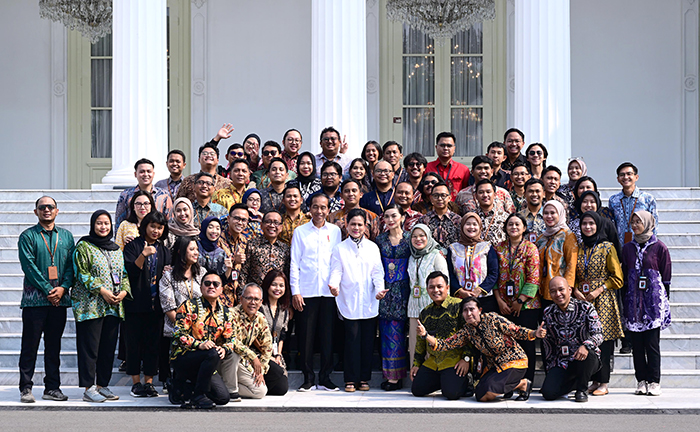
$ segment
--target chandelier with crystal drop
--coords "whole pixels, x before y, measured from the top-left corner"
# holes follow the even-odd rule
[[[81,33],[93,43],[112,31],[112,0],[39,0],[40,17],[63,23],[64,25],[72,30],[77,30]]]
[[[467,30],[474,24],[487,19],[494,19],[496,15],[495,10],[495,0],[387,0],[387,18],[394,21],[401,21],[414,28],[420,30],[434,39],[440,44],[441,38],[450,38],[459,32]]]

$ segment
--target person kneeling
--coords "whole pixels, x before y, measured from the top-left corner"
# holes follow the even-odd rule
[[[201,287],[202,297],[186,300],[177,310],[171,357],[171,364],[173,368],[173,389],[169,395],[171,403],[183,403],[187,396],[183,394],[187,379],[195,385],[191,400],[192,407],[203,409],[210,409],[217,405],[226,405],[229,401],[229,392],[220,375],[215,373],[224,357],[233,355],[233,329],[230,310],[218,300],[222,292],[222,282],[219,275],[210,271],[203,277]]]
[[[536,331],[518,326],[505,318],[493,312],[482,314],[482,310],[479,300],[474,297],[467,297],[461,302],[463,318],[467,324],[456,333],[447,339],[438,339],[430,335],[419,321],[417,331],[418,335],[425,338],[427,343],[436,351],[441,352],[465,346],[470,343],[481,352],[485,359],[486,368],[475,390],[476,399],[481,402],[493,401],[497,396],[519,390],[519,395],[516,400],[524,401],[529,399],[532,382],[525,378],[528,363],[528,359],[524,351],[514,339],[528,340],[533,341],[536,337],[542,338],[547,334],[541,324]]]
[[[593,304],[570,297],[572,290],[565,278],[557,276],[550,281],[549,292],[554,303],[544,310],[544,326],[547,331],[543,343],[547,375],[540,391],[546,400],[554,400],[575,389],[575,402],[588,401],[587,390],[590,379],[601,367],[599,346],[603,341],[602,325]]]

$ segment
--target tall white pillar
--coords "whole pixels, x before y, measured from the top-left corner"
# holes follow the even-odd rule
[[[166,0],[114,0],[113,5],[113,78],[112,135],[112,168],[103,179],[103,183],[117,185],[136,185],[133,165],[139,158],[147,158],[155,163],[155,180],[167,177],[168,173],[165,167],[168,139],[167,116],[166,9]]]
[[[315,151],[320,151],[319,140],[321,130],[328,126],[334,126],[341,134],[341,140],[345,134],[349,145],[348,155],[358,156],[367,138],[367,95],[366,2],[360,1],[312,0],[312,66],[311,141],[315,144]]]
[[[515,0],[515,69],[514,122],[512,126],[520,129],[526,134],[526,145],[533,142],[541,142],[547,147],[549,155],[547,162],[560,168],[566,178],[567,161],[571,154],[570,43],[570,9],[569,0]]]

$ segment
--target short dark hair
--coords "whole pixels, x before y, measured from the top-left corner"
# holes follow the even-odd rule
[[[264,213],[261,220],[263,222],[267,219],[268,215],[275,213],[279,215],[282,220],[283,218],[282,214],[279,210],[275,209],[273,209]]]
[[[279,300],[278,304],[282,310],[286,310],[290,308],[291,304],[291,290],[287,276],[280,269],[272,268],[265,276],[261,284],[261,288],[263,299],[263,304],[269,304],[269,296],[268,292],[274,280],[279,277],[283,278],[285,285],[285,292]]]
[[[373,146],[374,146],[378,153],[378,155],[377,160],[382,159],[383,155],[383,151],[381,147],[377,141],[371,140],[364,145],[364,146],[361,153],[361,158],[365,160],[365,152],[368,146],[372,145]]]
[[[315,199],[320,198],[318,197],[324,198],[327,200],[327,204],[330,204],[330,198],[327,194],[322,191],[319,192],[314,194],[309,198],[309,207],[311,207],[312,206]]]
[[[153,223],[158,224],[163,226],[164,228],[163,232],[158,240],[162,239],[167,238],[168,234],[168,219],[160,211],[154,210],[149,213],[144,217],[139,226],[138,230],[141,237],[146,237],[146,230],[149,224]]]
[[[340,135],[339,131],[334,128],[333,126],[329,126],[329,127],[324,128],[321,132],[319,139],[319,141],[321,141],[325,133],[332,132],[336,134],[338,138],[339,139],[340,139]]]
[[[219,274],[214,270],[209,270],[203,275],[202,280],[203,282],[205,278],[210,275],[214,275],[217,276],[223,283],[223,280]]]
[[[463,310],[464,306],[469,303],[472,302],[475,304],[478,309],[482,309],[482,307],[481,303],[477,297],[468,296],[463,299],[462,300],[460,304],[460,310]]]
[[[138,170],[138,166],[142,164],[148,164],[152,166],[153,168],[155,167],[153,162],[150,160],[146,158],[142,158],[138,160],[137,160],[135,164],[134,165],[134,170],[136,171]]]
[[[526,181],[524,185],[524,190],[525,190],[529,189],[527,188],[535,184],[539,184],[544,190],[544,183],[541,179],[533,177]]]
[[[273,147],[277,149],[279,154],[281,154],[282,150],[282,148],[278,142],[271,140],[267,140],[261,147],[261,151],[266,147]]]
[[[487,148],[487,152],[491,150],[493,148],[499,148],[506,152],[506,147],[504,143],[502,142],[496,141],[494,141],[490,143]]]
[[[227,154],[228,154],[232,151],[231,150],[240,148],[240,149],[244,150],[244,148],[242,144],[238,143],[234,143],[230,145],[227,150]]]
[[[52,200],[53,201],[55,206],[58,207],[57,204],[56,200],[52,197],[47,195],[43,195],[36,200],[35,204],[35,208],[38,208],[39,202],[40,200],[44,198],[48,198]]]
[[[559,174],[559,175],[561,179],[562,174],[561,170],[557,167],[553,165],[548,165],[542,172],[541,177],[544,177],[548,172],[553,171]]]
[[[186,157],[185,153],[181,150],[177,149],[174,149],[169,151],[166,157],[166,161],[168,160],[171,155],[176,154],[181,156],[183,160],[183,162],[186,162]]]
[[[485,184],[487,184],[491,186],[493,192],[497,191],[496,190],[496,187],[493,182],[489,179],[482,179],[475,183],[473,191],[475,195],[479,188],[479,187]]]
[[[440,132],[436,137],[436,144],[443,138],[451,138],[456,144],[456,136],[451,132],[443,131],[445,132]]]
[[[632,168],[633,171],[636,176],[638,173],[638,169],[633,163],[629,162],[624,162],[618,166],[616,170],[616,175],[620,176],[619,175],[621,170],[625,168]]]
[[[509,128],[504,134],[504,143],[507,139],[507,137],[509,134],[514,132],[519,134],[520,135],[522,140],[525,141],[525,137],[524,133],[520,130],[516,128]]]
[[[405,168],[409,168],[409,163],[414,160],[425,167],[427,167],[428,162],[427,161],[427,160],[422,154],[417,152],[413,152],[408,155],[404,158],[403,164]]]
[[[282,163],[285,168],[286,171],[289,171],[289,168],[287,164],[282,158],[279,157],[275,157],[270,161],[269,166],[271,167],[273,163],[279,162]]]
[[[147,191],[140,190],[135,192],[131,199],[129,203],[129,213],[126,219],[126,221],[136,224],[138,224],[138,219],[134,210],[135,206],[135,199],[141,196],[145,196],[149,199],[151,206],[151,211],[156,211],[156,206],[155,202],[151,193]]]
[[[525,232],[529,231],[528,230],[528,227],[527,222],[524,216],[519,213],[515,212],[517,213],[513,213],[509,214],[503,223],[503,230],[507,232],[506,228],[509,220],[513,217],[516,217],[521,220],[525,228]]]
[[[349,222],[352,218],[360,216],[365,222],[366,224],[367,218],[367,214],[365,210],[360,208],[354,208],[349,211],[346,217],[346,221],[348,221]]]
[[[449,191],[449,187],[447,183],[443,181],[438,181],[433,187],[431,191],[431,195],[435,188],[440,187],[444,187],[448,188],[448,192]]]
[[[527,171],[527,172],[531,174],[531,171],[529,167],[523,162],[519,160],[516,160],[516,162],[512,164],[511,169],[511,173],[515,168],[520,167],[525,167]]]
[[[286,139],[287,135],[291,132],[295,132],[299,133],[300,137],[302,140],[303,142],[303,137],[300,131],[296,129],[292,128],[286,131],[283,136],[283,143]]]
[[[250,171],[250,166],[249,162],[245,159],[241,158],[237,159],[236,159],[231,163],[231,167],[233,167],[236,165],[241,164],[245,164],[249,171]]]
[[[211,142],[208,142],[203,145],[199,147],[198,154],[198,156],[201,156],[201,154],[206,148],[210,148],[213,149],[216,154],[217,158],[219,157],[219,150],[216,144]]]
[[[351,183],[355,183],[360,190],[361,192],[362,186],[358,180],[352,178],[348,178],[341,183],[340,188],[341,194],[344,189],[345,186]]]
[[[195,182],[199,181],[202,177],[206,177],[205,176],[210,178],[215,181],[215,177],[211,174],[207,172],[200,171],[199,173],[195,174]]]
[[[294,189],[298,190],[301,196],[301,190],[299,184],[296,182],[292,182],[294,183],[287,183],[283,191],[283,197],[286,197],[287,192]]]
[[[484,163],[488,164],[492,169],[494,165],[494,161],[490,157],[483,155],[476,155],[472,160],[472,170],[473,170],[479,165]]]
[[[449,280],[447,276],[442,272],[438,270],[431,272],[426,278],[426,288],[429,284],[429,281],[433,279],[439,278],[443,279],[445,283],[449,285]]]
[[[404,152],[403,151],[403,146],[397,142],[392,140],[388,141],[382,146],[382,151],[385,153],[388,147],[393,146],[395,146],[394,145],[398,147],[400,153]]]
[[[242,203],[237,203],[230,207],[228,214],[230,215],[236,210],[244,210],[247,212],[249,212],[248,206],[246,204]]]
[[[395,190],[397,190],[399,185],[405,184],[406,185],[410,186],[413,191],[415,192],[411,183],[407,181],[403,181],[398,183],[397,183],[395,187]]]
[[[335,169],[338,175],[342,177],[342,169],[341,165],[334,161],[329,160],[325,162],[324,163],[321,168],[321,175],[326,169],[331,168]]]

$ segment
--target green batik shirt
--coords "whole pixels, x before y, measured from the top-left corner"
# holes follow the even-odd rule
[[[430,335],[440,339],[446,339],[458,332],[464,325],[464,321],[461,314],[461,300],[455,297],[447,296],[440,306],[432,302],[421,311],[419,319],[422,324]],[[464,358],[467,351],[466,347],[457,348],[446,351],[436,351],[427,344],[425,339],[419,337],[415,346],[414,366],[424,366],[430,369],[438,371],[454,367],[458,361]],[[426,352],[430,356],[426,359]]]
[[[73,235],[67,230],[57,227],[49,232],[38,224],[23,231],[18,240],[18,254],[24,276],[23,287],[23,293],[20,307],[39,307],[52,305],[47,297],[50,291],[59,285],[65,289],[64,294],[58,306],[71,307],[69,292],[74,280],[74,273],[72,259],[74,248],[74,242]],[[57,266],[58,279],[54,281],[49,281],[48,269],[52,264],[51,254],[54,254],[53,265]],[[47,244],[52,249],[50,254]]]

